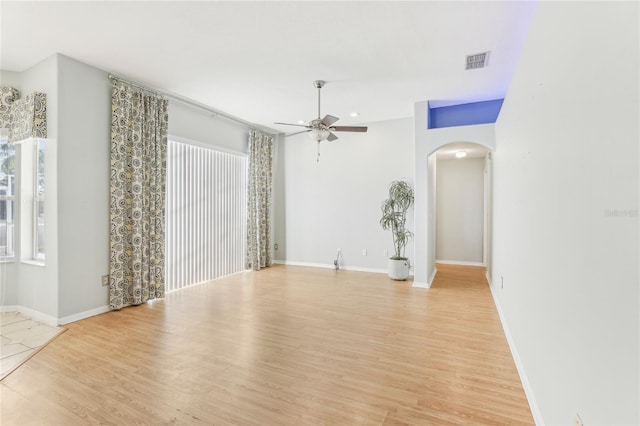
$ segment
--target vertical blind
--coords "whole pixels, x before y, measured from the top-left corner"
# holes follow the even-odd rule
[[[169,140],[167,149],[166,228],[166,291],[170,291],[235,273],[243,271],[246,246],[247,157],[226,153],[185,143]]]

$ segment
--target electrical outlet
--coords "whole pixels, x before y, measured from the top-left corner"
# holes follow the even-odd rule
[[[383,256],[386,257],[388,257],[388,250],[385,249],[383,252]]]
[[[366,248],[362,250],[362,254],[363,256],[367,256],[367,250]]]
[[[101,282],[102,286],[108,286],[109,284],[109,275],[103,275],[101,279]]]
[[[582,426],[584,425],[579,415],[577,413],[574,420],[574,426]]]
[[[275,244],[274,245],[274,250],[278,250],[279,247],[277,243]]]

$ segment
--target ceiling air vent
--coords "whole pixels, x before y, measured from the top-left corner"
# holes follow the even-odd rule
[[[489,51],[470,55],[466,56],[466,70],[483,68],[487,66],[489,57]]]

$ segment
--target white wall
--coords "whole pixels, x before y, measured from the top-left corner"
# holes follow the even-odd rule
[[[485,157],[484,180],[484,215],[484,260],[486,271],[486,275],[490,283],[493,279],[492,272],[492,264],[493,242],[492,238],[493,234],[493,162],[492,158],[494,153],[488,152]]]
[[[22,73],[12,71],[0,70],[0,86],[10,86],[16,89],[22,85]],[[21,95],[22,97],[22,92]]]
[[[275,136],[272,171],[273,171],[272,190],[272,221],[271,225],[272,237],[272,259],[276,261],[282,262],[286,261],[286,247],[283,243],[281,248],[274,250],[275,244],[279,241],[285,241],[286,237],[286,209],[285,182],[285,144],[289,140],[284,135],[280,134]]]
[[[639,81],[639,7],[637,2],[541,2],[496,126],[496,149],[494,159],[494,284],[504,277],[504,289],[494,288],[541,414],[545,424],[571,424],[577,412],[586,425],[640,424],[639,405],[639,255]]]
[[[484,158],[466,158],[462,159],[451,159],[437,160],[436,185],[436,260],[441,261],[450,261],[467,263],[482,264],[483,260],[484,196]]]
[[[58,54],[59,78],[59,102],[58,106],[59,124],[58,161],[58,206],[59,210],[58,227],[59,243],[58,247],[59,265],[59,317],[64,317],[104,306],[108,297],[108,287],[101,286],[101,276],[108,274],[109,226],[109,198],[111,99],[111,85],[106,72]]]
[[[211,113],[188,105],[178,101],[170,100],[169,105],[169,119],[168,132],[171,137],[175,137],[182,138],[240,153],[246,153],[247,149],[249,132],[246,126],[234,122],[223,117],[213,117]]]
[[[71,321],[106,310],[108,306],[108,289],[101,286],[101,276],[108,273],[109,249],[109,169],[111,106],[111,86],[107,71],[92,67],[65,56],[56,54],[21,74],[3,72],[1,76],[16,84],[16,88],[25,94],[37,90],[47,93],[48,135],[57,141],[57,199],[48,206],[57,204],[57,208],[48,209],[46,230],[47,258],[45,267],[22,264],[6,265],[3,280],[3,305],[18,305],[63,322]],[[171,136],[195,140],[234,151],[246,152],[247,129],[227,120],[213,117],[209,114],[183,104],[170,101],[169,112],[169,132]],[[14,267],[15,273],[11,273],[10,265]]]
[[[45,171],[45,178],[51,189],[47,188],[45,203],[54,206],[45,212],[45,249],[47,258],[44,266],[38,266],[31,264],[18,262],[14,264],[15,272],[15,281],[8,282],[7,285],[17,287],[17,299],[14,304],[24,307],[34,312],[39,319],[55,320],[58,314],[58,292],[57,241],[56,227],[57,213],[55,207],[55,200],[51,197],[55,192],[55,172],[50,167],[51,156],[55,154],[52,149],[58,136],[58,117],[57,106],[58,102],[57,69],[58,63],[55,55],[45,59],[32,67],[20,73],[18,89],[23,97],[37,90],[47,95],[47,129],[48,139],[54,140],[46,149],[49,157],[46,161],[48,167]],[[20,199],[20,179],[16,178],[16,198]],[[20,164],[22,146],[17,147],[16,164]],[[21,249],[20,244],[16,248],[17,260]],[[19,208],[16,212],[16,217],[20,217],[21,213]]]
[[[341,248],[344,268],[359,268],[386,272],[388,256],[383,255],[385,250],[392,254],[393,247],[391,234],[379,227],[380,205],[386,197],[389,183],[394,180],[405,179],[413,186],[413,120],[408,118],[367,124],[369,128],[367,133],[338,133],[339,140],[332,142],[322,142],[320,148],[320,163],[316,162],[316,143],[303,134],[285,138],[278,144],[277,165],[275,174],[276,208],[279,213],[273,242],[279,244],[279,250],[274,252],[276,260],[333,266],[337,248]],[[405,254],[413,259],[413,247],[410,243]],[[408,221],[410,228],[414,222],[412,215]],[[363,249],[367,249],[368,256],[362,256]]]
[[[426,287],[431,285],[437,271],[435,266],[436,256],[436,240],[437,218],[436,212],[437,194],[437,155],[434,151],[427,158],[425,171],[425,164],[423,155],[421,155],[420,170],[415,171],[426,177],[426,185],[422,186],[417,184],[415,185],[420,188],[420,193],[416,195],[416,205],[420,204],[421,208],[416,210],[416,232],[415,236],[416,242],[416,272],[420,267],[422,271],[426,271],[426,275],[422,275],[417,272],[415,281],[421,286]],[[419,258],[418,253],[422,248],[426,248],[426,255]],[[422,191],[426,190],[426,198]],[[428,278],[428,280],[422,280],[423,277]],[[426,224],[423,222],[426,218]]]

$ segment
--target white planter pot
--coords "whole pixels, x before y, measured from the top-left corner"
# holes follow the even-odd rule
[[[391,279],[398,280],[406,280],[409,276],[410,265],[408,259],[402,259],[398,260],[392,259],[388,259],[388,274]]]

